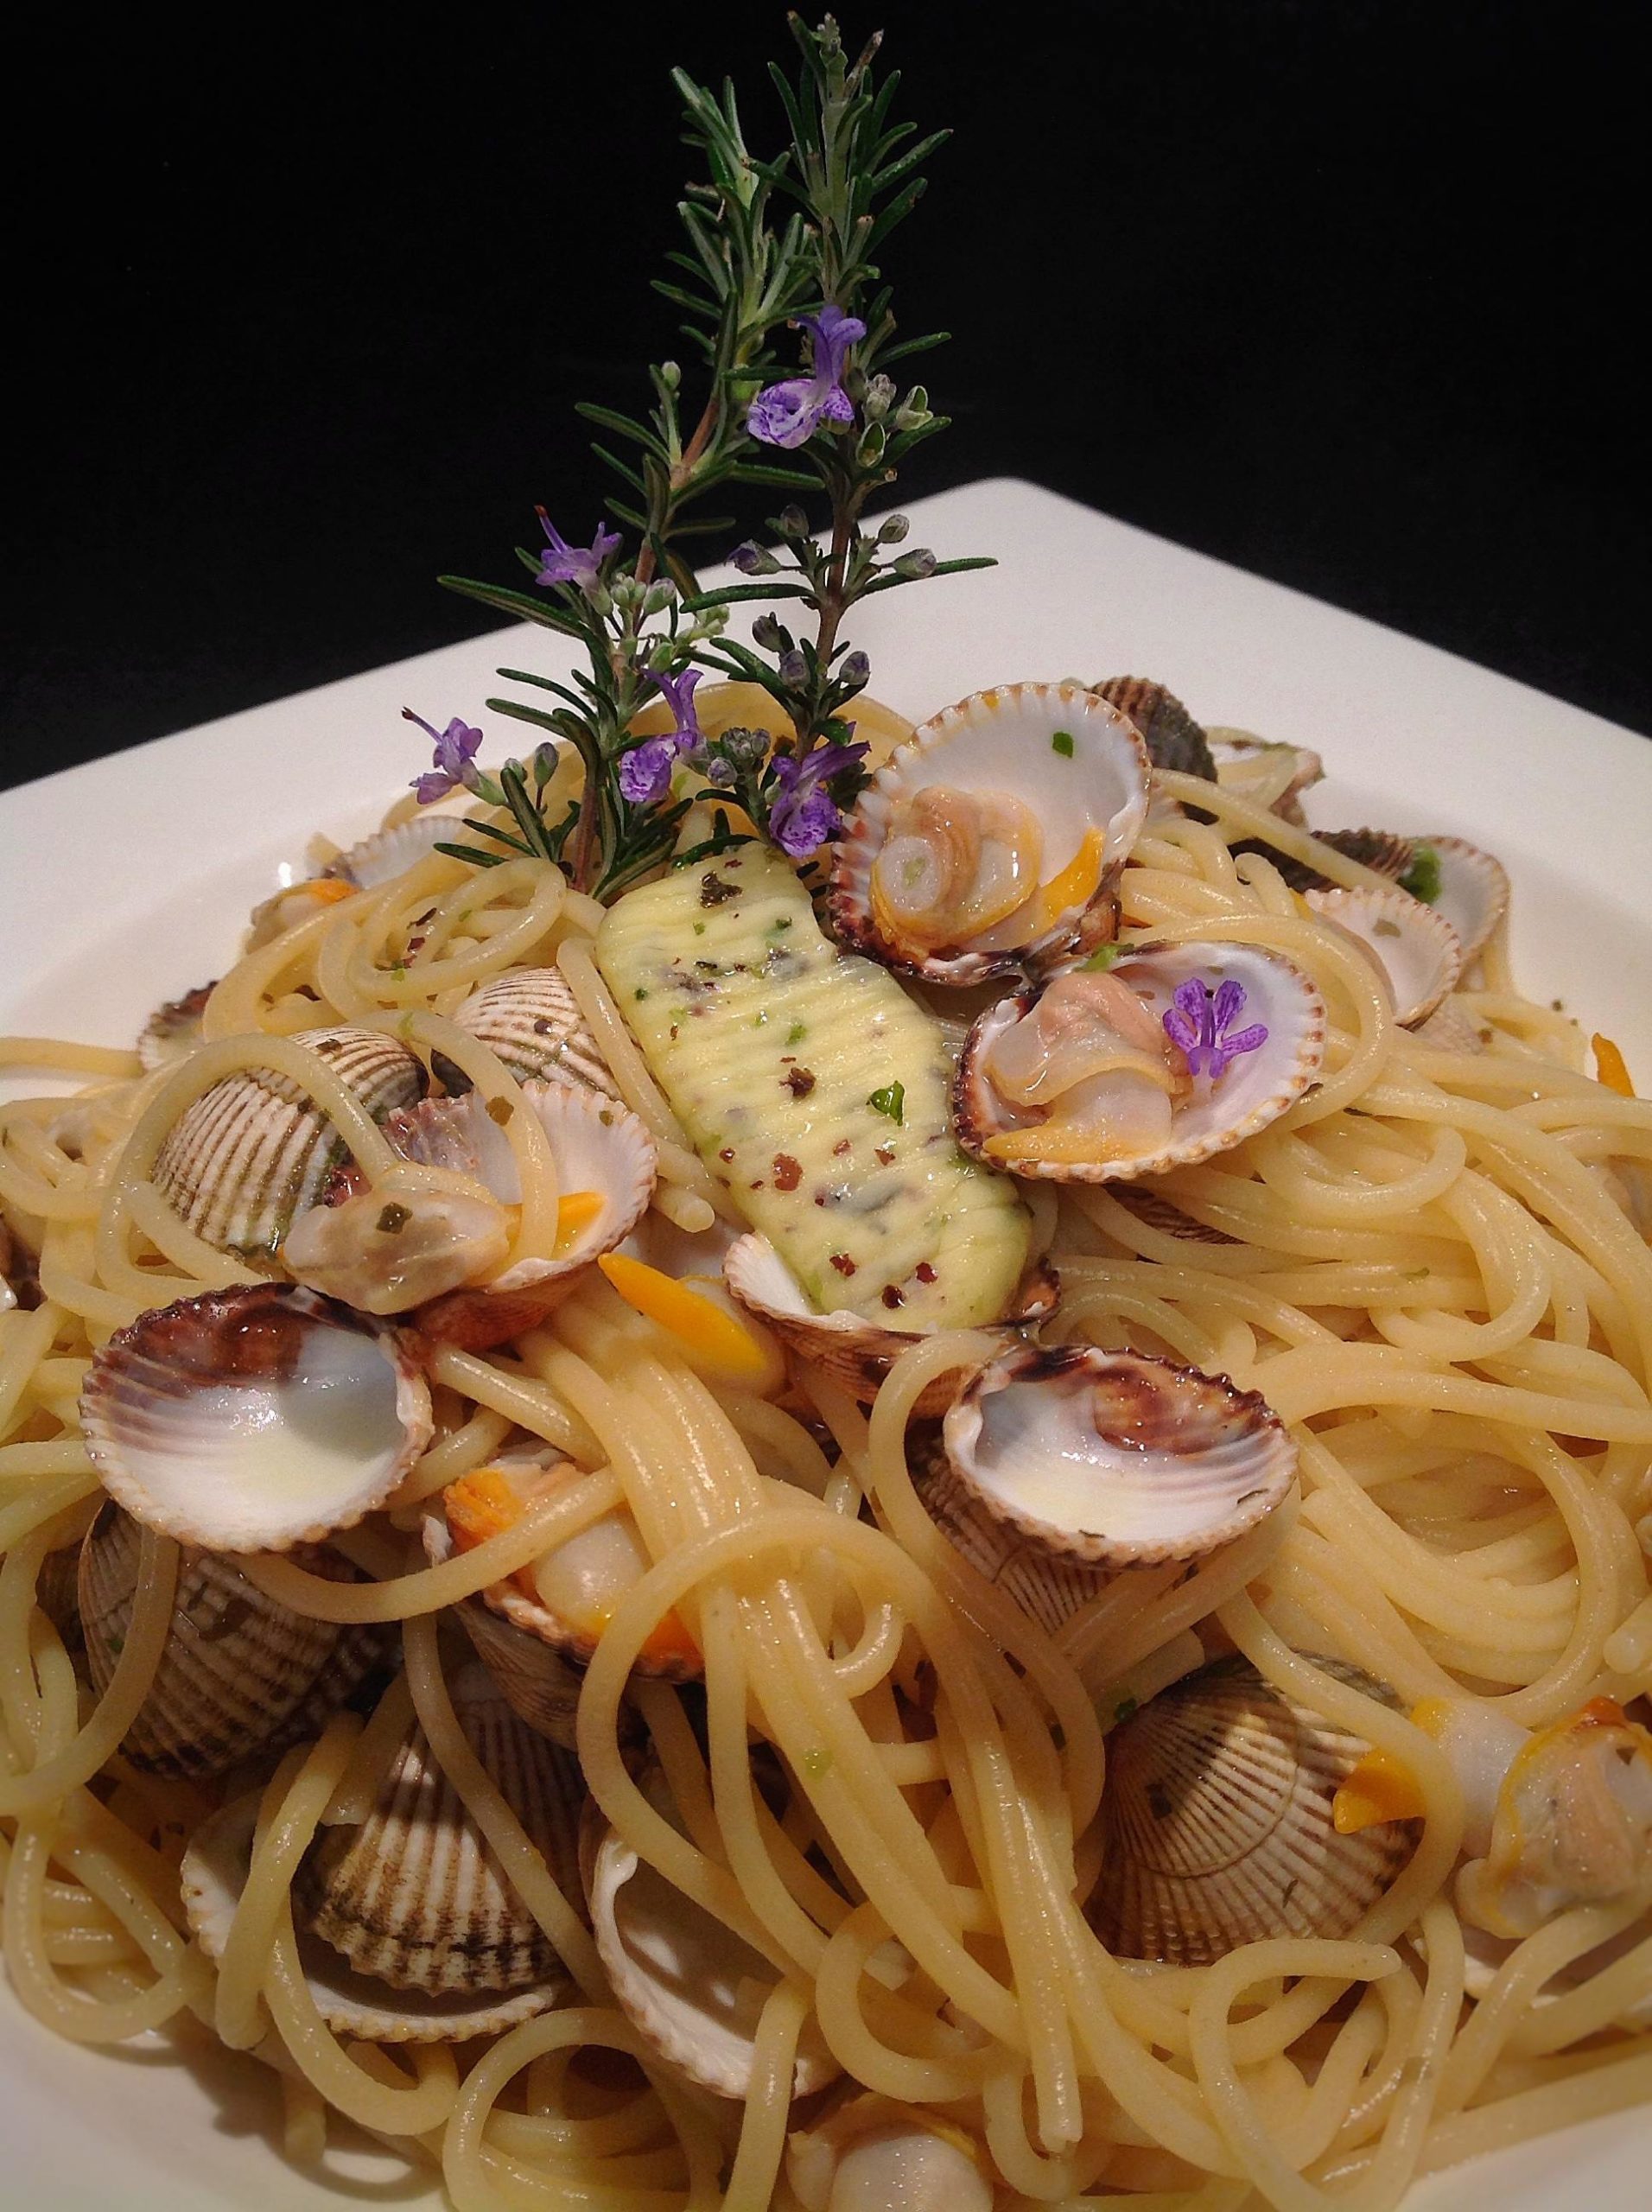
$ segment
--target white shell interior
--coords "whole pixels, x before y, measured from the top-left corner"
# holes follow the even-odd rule
[[[1439,888],[1431,907],[1456,931],[1465,968],[1477,958],[1507,909],[1510,891],[1508,875],[1501,862],[1492,855],[1461,839],[1450,836],[1431,836],[1418,841],[1433,848],[1439,866]]]
[[[326,871],[328,875],[345,879],[359,888],[372,888],[395,879],[433,851],[437,842],[463,839],[462,824],[450,814],[438,816],[422,811],[394,828],[374,832],[340,855]]]
[[[1463,955],[1458,934],[1437,907],[1424,904],[1397,887],[1379,890],[1369,888],[1307,891],[1305,899],[1320,918],[1332,923],[1358,943],[1387,982],[1396,1021],[1407,1027],[1429,1017],[1455,986],[1462,972]]]
[[[168,1354],[164,1316],[146,1316],[97,1357],[83,1406],[88,1450],[111,1493],[138,1520],[221,1552],[278,1549],[353,1523],[384,1500],[428,1440],[432,1428],[429,1390],[389,1334],[331,1321],[324,1313],[303,1314],[280,1373],[200,1376],[180,1370]]]
[[[845,1308],[822,1313],[812,1306],[790,1268],[768,1238],[750,1231],[734,1241],[724,1257],[724,1277],[735,1298],[761,1313],[801,1322],[841,1336],[913,1332],[890,1331]]]
[[[1016,1174],[1052,1179],[1108,1180],[1159,1173],[1213,1155],[1256,1133],[1288,1108],[1312,1078],[1323,1058],[1326,1012],[1316,988],[1294,965],[1255,948],[1229,944],[1193,942],[1121,956],[1110,972],[1129,984],[1160,1020],[1172,1007],[1177,988],[1190,978],[1237,980],[1247,994],[1236,1027],[1263,1023],[1270,1033],[1262,1047],[1234,1057],[1214,1084],[1202,1079],[1174,1108],[1169,1142],[1158,1151],[1075,1164],[994,1158],[994,1163]],[[1020,1011],[1012,998],[988,1010],[976,1025],[964,1058],[969,1103],[977,1126],[969,1129],[960,1116],[960,1136],[972,1150],[982,1136],[1032,1123],[1001,1100],[980,1071],[991,1039]]]
[[[1294,1470],[1296,1452],[1275,1419],[1223,1380],[1134,1354],[1093,1351],[1052,1372],[1039,1356],[1015,1352],[982,1370],[946,1414],[942,1433],[952,1465],[988,1507],[1028,1531],[1094,1547],[1098,1555],[1162,1548],[1166,1555],[1252,1525],[1284,1496]],[[1117,1430],[1097,1428],[1097,1394],[1117,1384],[1125,1395],[1111,1410],[1127,1423]]]

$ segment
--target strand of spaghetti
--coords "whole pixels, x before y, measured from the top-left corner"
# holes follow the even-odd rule
[[[364,2126],[392,2137],[421,2135],[445,2122],[458,2093],[456,2065],[450,2047],[438,2044],[410,2045],[416,2080],[393,2088],[351,2059],[321,2017],[302,1971],[289,1902],[283,1900],[262,1989],[275,2029],[299,2069],[328,2104]]]
[[[0,1034],[0,1068],[34,1067],[93,1074],[120,1079],[134,1077],[143,1073],[141,1065],[135,1052],[44,1037]]]
[[[736,2153],[724,2200],[725,2212],[769,2212],[785,2145],[794,2063],[799,2033],[810,2005],[802,1990],[791,1982],[781,1982],[766,2000],[754,2037],[753,2064]]]
[[[538,1436],[586,1466],[595,1466],[603,1456],[591,1431],[561,1397],[542,1382],[505,1370],[496,1363],[446,1344],[432,1348],[425,1363],[430,1379]],[[535,1338],[531,1335],[520,1347],[531,1362]]]

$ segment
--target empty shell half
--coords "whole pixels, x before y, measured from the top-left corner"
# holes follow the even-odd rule
[[[1105,1840],[1101,1873],[1087,1911],[1104,1945],[1120,1955],[1192,1966],[1207,1964],[1243,1944],[1280,1936],[1345,1936],[1391,1885],[1414,1847],[1414,1830],[1395,1821],[1341,1837],[1331,1814],[1335,1791],[1366,1745],[1306,1707],[1286,1699],[1241,1657],[1213,1662],[1160,1692],[1110,1733],[1102,1813]],[[1386,1703],[1387,1693],[1356,1670],[1322,1658],[1316,1663]]]
[[[937,715],[894,752],[858,798],[834,850],[830,916],[839,938],[904,971],[937,983],[963,985],[1035,967],[1112,934],[1117,917],[1111,888],[1147,815],[1149,771],[1147,753],[1134,725],[1104,700],[1075,684],[1015,683],[978,693]]]
[[[778,1980],[776,1970],[759,1951],[643,1859],[593,1806],[581,1843],[581,1863],[593,1935],[615,1999],[648,2044],[693,2082],[719,2096],[739,2099],[749,2093],[759,2015]],[[823,2087],[838,2071],[811,2018],[804,2023],[793,2068],[792,2094],[805,2097]],[[675,1818],[662,1778],[651,1768],[639,1784],[665,1817]]]
[[[724,1281],[737,1302],[768,1325],[793,1354],[828,1374],[861,1402],[869,1404],[895,1359],[927,1333],[877,1323],[844,1308],[823,1313],[814,1307],[791,1269],[769,1240],[753,1231],[735,1240],[723,1260]],[[1023,1275],[1009,1311],[996,1325],[1008,1334],[1046,1319],[1058,1302],[1059,1280],[1047,1261],[1039,1260]],[[951,1400],[956,1378],[946,1374],[927,1386],[912,1408],[919,1416],[939,1414]]]
[[[1077,1346],[1052,1348],[1023,1345],[986,1365],[969,1379],[944,1418],[942,1434],[951,1469],[985,1511],[1058,1557],[1093,1565],[1148,1564],[1199,1557],[1246,1533],[1283,1500],[1296,1473],[1297,1450],[1280,1421],[1259,1394],[1241,1390],[1229,1380],[1144,1355]]]
[[[387,1630],[375,1625],[342,1625],[302,1616],[265,1595],[246,1579],[233,1558],[187,1546],[181,1554],[171,1624],[151,1687],[121,1746],[122,1755],[139,1769],[171,1777],[200,1777],[219,1774],[249,1754],[276,1752],[319,1731],[379,1663],[387,1648]],[[107,1688],[129,1631],[138,1575],[141,1530],[128,1515],[109,1500],[101,1507],[79,1549],[78,1593],[91,1681],[99,1694]],[[334,1553],[305,1551],[297,1563],[327,1579],[353,1580],[355,1571]]]
[[[1140,946],[1120,953],[1107,969],[1069,969],[1038,989],[1001,1000],[977,1018],[960,1059],[954,1090],[956,1133],[965,1151],[1019,1177],[1100,1182],[1153,1174],[1203,1160],[1245,1141],[1288,1109],[1316,1076],[1325,1048],[1325,1008],[1317,988],[1292,963],[1254,947],[1212,942]]]
[[[109,1492],[135,1519],[186,1542],[229,1553],[285,1549],[353,1525],[387,1499],[429,1444],[433,1428],[429,1389],[397,1332],[303,1288],[260,1283],[206,1294],[143,1315],[96,1353],[79,1402],[86,1448]]]
[[[1433,1014],[1459,981],[1463,963],[1461,946],[1454,930],[1439,912],[1398,888],[1312,890],[1303,895],[1314,913],[1357,941],[1384,981],[1395,1020],[1402,1027],[1414,1027]]]

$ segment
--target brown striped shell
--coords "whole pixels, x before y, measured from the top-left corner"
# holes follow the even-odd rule
[[[464,1599],[454,1608],[479,1659],[514,1713],[534,1732],[571,1751],[575,1746],[575,1719],[582,1677],[554,1645],[477,1594]],[[423,1534],[426,1558],[434,1566],[454,1555],[451,1534],[439,1512],[424,1517]]]
[[[571,988],[559,969],[552,967],[509,969],[478,988],[454,1012],[454,1023],[488,1046],[519,1081],[548,1077],[584,1085],[615,1100],[620,1095]],[[468,1079],[446,1056],[435,1055],[434,1065],[449,1092],[459,1093],[470,1089]]]
[[[307,1927],[362,1974],[397,1989],[435,1995],[567,1988],[566,1970],[431,1751],[422,1727],[415,1722],[390,1767],[372,1809],[360,1826],[326,1828],[308,1853],[294,1888]],[[483,1669],[471,1667],[452,1687],[455,1713],[467,1741],[565,1893],[578,1899],[578,1823],[586,1791],[577,1764],[521,1723]]]
[[[215,1248],[252,1260],[270,1260],[298,1214],[320,1202],[329,1177],[349,1156],[345,1141],[296,1085],[272,1070],[246,1069],[226,1077],[186,1109],[163,1141],[151,1178],[173,1209],[193,1231]],[[417,1058],[394,1039],[376,1032],[342,1027],[301,1033],[293,1040],[320,1054],[376,1120],[415,1103],[425,1090],[425,1071]]]
[[[1274,1690],[1246,1659],[1223,1658],[1164,1689],[1109,1734],[1102,1871],[1086,1910],[1102,1942],[1117,1955],[1193,1966],[1208,1964],[1244,1943],[1282,1936],[1344,1937],[1390,1886],[1414,1848],[1414,1830],[1405,1822],[1383,1822],[1349,1837],[1337,1834],[1331,1810],[1335,1792],[1367,1745]],[[1356,1669],[1322,1659],[1324,1669],[1386,1703],[1389,1694]]]
[[[137,1056],[145,1072],[152,1072],[165,1063],[184,1057],[200,1042],[204,1010],[216,984],[210,982],[192,989],[175,1001],[164,1003],[152,1014],[137,1041]]]
[[[1141,735],[1151,766],[1215,781],[1217,771],[1206,734],[1179,698],[1154,681],[1132,677],[1113,677],[1089,687],[1099,696],[1122,713]]]
[[[1002,1590],[1026,1615],[1052,1636],[1113,1580],[1114,1569],[1053,1555],[1047,1548],[991,1515],[951,1467],[937,1435],[909,1450],[914,1488],[932,1520],[966,1560],[989,1583]]]
[[[388,1636],[379,1626],[342,1626],[300,1616],[257,1591],[231,1558],[187,1546],[181,1555],[172,1623],[151,1688],[120,1749],[135,1767],[162,1775],[197,1778],[219,1774],[249,1754],[276,1752],[315,1732],[346,1703],[385,1655]],[[112,1501],[105,1503],[83,1541],[79,1560],[79,1603],[92,1687],[101,1694],[112,1675],[130,1625],[137,1580],[141,1530]],[[355,1580],[354,1571],[334,1554],[306,1550],[296,1560],[307,1570],[331,1580]]]

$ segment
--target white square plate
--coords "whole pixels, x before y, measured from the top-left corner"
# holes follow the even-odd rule
[[[1621,1042],[1642,1095],[1652,1087],[1652,743],[1473,665],[1020,483],[999,480],[948,493],[912,507],[914,537],[943,556],[991,551],[1001,565],[874,601],[855,621],[854,640],[872,654],[874,693],[916,719],[994,681],[1134,673],[1166,681],[1198,716],[1315,747],[1329,772],[1307,800],[1313,823],[1463,834],[1499,854],[1512,874],[1514,954],[1523,988]],[[124,1044],[155,1006],[222,970],[251,904],[302,872],[304,843],[318,827],[343,842],[362,833],[424,760],[400,709],[409,705],[439,727],[457,713],[488,729],[487,758],[504,753],[512,732],[480,710],[501,662],[562,673],[569,648],[551,633],[524,628],[490,635],[221,720],[0,796],[0,1030]],[[270,2146],[276,2101],[256,2070],[224,2060],[187,2072],[156,2050],[100,2052],[68,2045],[34,2024],[0,1987],[0,2198],[26,2212],[321,2212],[351,2200],[286,2167]],[[1623,2114],[1453,2171],[1420,2188],[1407,2212],[1495,2200],[1504,2212],[1546,2212],[1562,2191],[1592,2212],[1638,2212],[1652,2156],[1652,2114]],[[371,2161],[340,2160],[362,2202],[425,2201],[366,2181]]]

